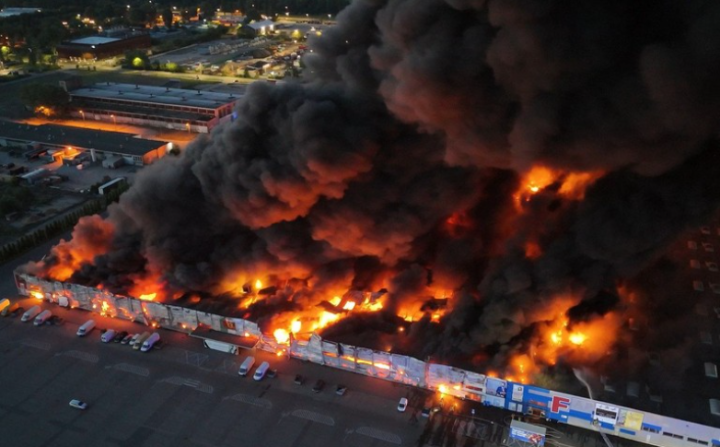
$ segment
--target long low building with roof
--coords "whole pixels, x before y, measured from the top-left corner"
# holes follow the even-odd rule
[[[108,32],[103,35],[90,36],[63,42],[56,47],[59,59],[77,60],[75,59],[90,60],[99,60],[106,59],[122,55],[129,49],[142,49],[151,47],[151,38],[149,33],[145,31],[127,30],[115,30],[117,31]]]
[[[71,99],[71,114],[77,118],[141,126],[158,127],[197,133],[207,133],[219,124],[232,120],[235,103],[240,97],[236,94],[133,84],[123,84],[107,82],[73,89],[71,85],[65,84]]]
[[[125,164],[140,166],[146,165],[163,156],[172,148],[172,143],[139,138],[132,134],[117,132],[111,132],[82,128],[49,124],[39,125],[31,125],[6,121],[0,121],[0,146],[14,148],[19,155],[24,155],[29,158],[36,157],[42,154],[65,158],[74,156],[80,153],[87,153],[92,161],[122,159]]]

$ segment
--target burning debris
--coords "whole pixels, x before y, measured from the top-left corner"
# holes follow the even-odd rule
[[[685,227],[702,222],[717,210],[720,197],[720,164],[717,159],[719,46],[718,5],[697,1],[659,5],[655,2],[508,2],[473,0],[356,0],[338,16],[338,25],[315,40],[303,83],[253,84],[238,107],[238,120],[196,140],[178,157],[166,157],[144,170],[105,220],[97,216],[80,220],[71,240],[60,243],[46,260],[25,269],[40,277],[99,287],[145,300],[222,307],[256,322],[281,343],[319,331],[340,341],[351,337],[373,346],[504,371],[523,381],[555,365],[592,366],[608,361],[622,363],[614,348],[623,335],[631,306],[617,288],[643,271]]]

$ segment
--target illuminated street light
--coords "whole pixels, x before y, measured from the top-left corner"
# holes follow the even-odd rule
[[[81,115],[84,121],[85,121],[85,114],[83,110],[79,110],[79,112]]]
[[[191,126],[189,122],[186,122],[186,128],[188,132],[189,134],[190,132]]]
[[[116,118],[114,114],[111,114],[111,118],[113,119],[114,125],[116,128],[117,126]]]

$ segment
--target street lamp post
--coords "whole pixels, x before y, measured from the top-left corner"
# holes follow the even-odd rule
[[[85,114],[83,110],[79,110],[79,112],[81,115],[84,121],[85,121]]]
[[[187,121],[185,125],[186,125],[187,132],[190,133],[191,127],[190,123],[188,122]]]
[[[115,115],[113,114],[111,114],[111,117],[113,120],[115,128],[117,128],[117,124]]]

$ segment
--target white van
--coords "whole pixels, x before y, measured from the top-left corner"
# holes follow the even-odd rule
[[[26,322],[32,319],[38,315],[41,311],[41,310],[40,306],[36,305],[26,311],[21,318],[21,322]]]
[[[146,339],[140,348],[141,352],[146,352],[150,350],[156,342],[160,340],[160,335],[156,332]]]
[[[36,317],[34,321],[34,325],[36,326],[40,326],[44,324],[52,315],[52,312],[49,310],[45,310],[36,316]]]
[[[82,337],[88,334],[94,329],[95,325],[95,321],[91,319],[91,320],[86,321],[83,325],[80,326],[76,334],[77,336]]]
[[[151,336],[149,332],[144,332],[138,338],[133,346],[134,351],[135,350],[139,350],[147,339]]]
[[[267,362],[263,362],[256,370],[254,374],[253,378],[255,381],[259,381],[263,379],[266,373],[269,368],[269,363]]]
[[[113,329],[109,329],[104,333],[103,333],[101,337],[101,341],[104,343],[108,343],[112,341],[116,333],[117,332]]]
[[[245,376],[248,374],[255,362],[255,361],[254,357],[250,356],[248,356],[243,362],[240,367],[238,373],[241,376]]]

